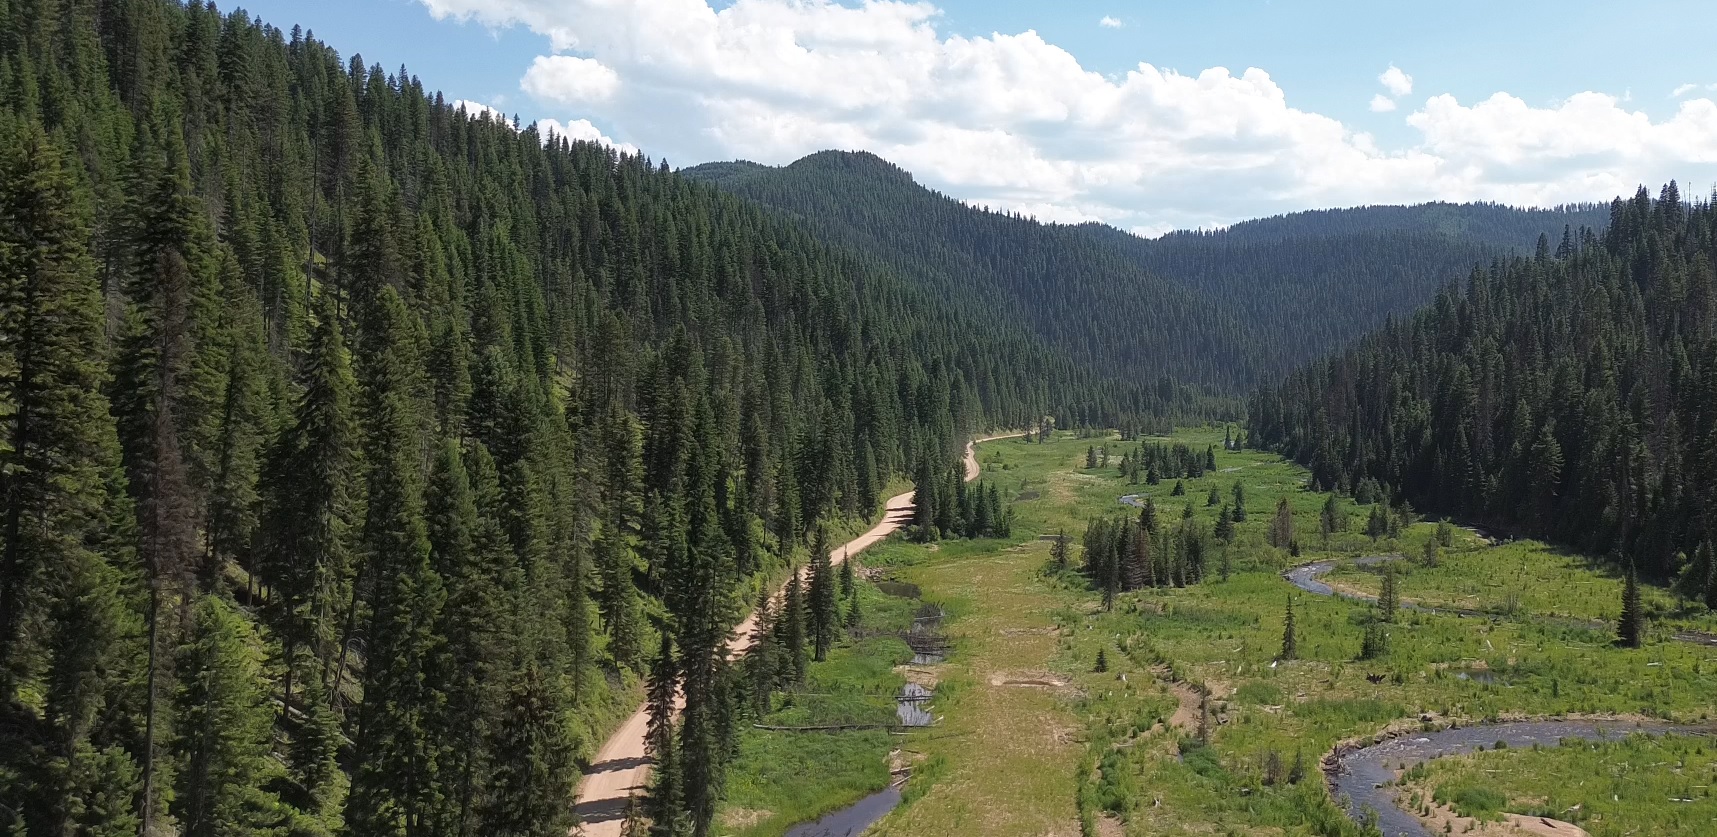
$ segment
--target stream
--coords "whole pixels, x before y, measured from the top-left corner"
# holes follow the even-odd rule
[[[882,789],[845,808],[833,812],[815,821],[796,825],[787,831],[786,837],[851,837],[862,833],[901,803],[903,776]],[[916,612],[909,632],[903,637],[913,651],[912,665],[933,665],[943,662],[947,653],[946,639],[940,635],[941,624],[946,614],[939,606],[923,602]],[[913,728],[930,726],[935,722],[930,703],[934,696],[932,690],[920,684],[907,682],[895,699],[899,726]],[[890,580],[876,581],[879,589],[892,596],[917,600],[922,592],[916,585]]]
[[[1643,722],[1572,720],[1547,720],[1474,725],[1424,733],[1409,733],[1374,745],[1346,752],[1337,757],[1337,768],[1325,776],[1332,795],[1354,821],[1362,821],[1368,810],[1376,812],[1378,826],[1386,837],[1433,837],[1415,815],[1396,806],[1396,789],[1386,785],[1396,779],[1396,770],[1448,755],[1468,753],[1504,742],[1510,747],[1556,747],[1566,738],[1587,741],[1613,741],[1637,732],[1653,734],[1709,734],[1709,727],[1681,726],[1658,722]]]
[[[869,796],[850,806],[830,814],[813,822],[800,824],[788,830],[786,837],[848,837],[860,834],[901,803],[902,795],[899,784],[890,784],[887,788]]]

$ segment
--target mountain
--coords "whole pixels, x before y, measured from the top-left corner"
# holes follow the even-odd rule
[[[1711,550],[1717,533],[1717,270],[1717,210],[1709,203],[1686,204],[1672,182],[1654,202],[1648,191],[1610,204],[1608,230],[1563,240],[1556,250],[1502,260],[1438,294],[1431,306],[1257,392],[1250,411],[1252,440],[1306,463],[1322,486],[1348,486],[1372,479],[1421,509],[1454,515],[1636,563],[1642,573],[1665,579],[1682,572],[1689,594],[1717,603]]]
[[[1606,216],[1586,206],[1559,210],[1521,210],[1490,204],[1435,204],[1310,212],[1248,222],[1220,232],[1177,233],[1150,241],[1101,224],[1060,225],[974,208],[916,184],[909,173],[869,153],[820,152],[778,169],[747,162],[705,164],[682,172],[809,224],[823,238],[871,254],[951,303],[1001,322],[1028,322],[1040,337],[1094,368],[1147,381],[1162,377],[1201,384],[1219,392],[1239,392],[1420,305],[1442,285],[1501,255],[1530,250],[1542,235],[1559,240],[1566,227],[1597,226]]]
[[[975,209],[918,185],[907,171],[867,153],[822,152],[780,169],[725,162],[682,170],[688,178],[703,180],[805,223],[824,240],[870,255],[956,308],[975,312],[989,322],[1028,324],[1045,342],[1066,351],[1076,362],[1115,375],[1149,381],[1171,379],[1233,392],[1265,361],[1259,347],[1244,339],[1240,322],[1209,299],[1140,270],[1128,252],[1077,226],[1042,224],[1015,216]]]
[[[1564,226],[1601,228],[1609,222],[1609,205],[1602,203],[1579,204],[1547,209],[1518,208],[1496,203],[1464,203],[1432,202],[1414,205],[1385,205],[1305,211],[1245,221],[1216,231],[1177,231],[1164,236],[1161,241],[1172,242],[1187,239],[1214,239],[1234,243],[1262,243],[1286,240],[1362,234],[1411,233],[1468,241],[1510,251],[1531,248],[1541,233],[1557,240]]]
[[[883,486],[910,475],[952,487],[964,438],[979,428],[1034,426],[1046,416],[1104,426],[1193,404],[1187,387],[1142,387],[1089,372],[1021,326],[958,308],[871,258],[819,242],[800,225],[634,156],[466,115],[403,68],[390,72],[317,41],[196,0],[41,0],[0,5],[0,505],[0,828],[7,834],[566,834],[576,764],[637,701],[640,677],[685,695],[686,735],[667,739],[687,777],[675,811],[707,830],[735,722],[724,699],[738,687],[715,653],[756,589],[802,559],[825,525],[875,517]]]

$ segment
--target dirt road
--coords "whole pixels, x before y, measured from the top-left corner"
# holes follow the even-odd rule
[[[589,772],[584,775],[577,788],[577,810],[585,837],[618,837],[622,833],[629,797],[646,789],[650,766],[645,750],[645,735],[650,717],[641,705],[600,748]],[[913,514],[912,491],[888,499],[882,520],[871,529],[833,552],[830,559],[836,564],[884,539],[910,521]],[[755,624],[754,617],[748,616],[735,630],[727,646],[730,656],[742,653],[750,646],[750,635]],[[981,473],[975,451],[975,443],[1015,437],[1023,434],[1014,433],[988,437],[967,444],[965,456],[965,478],[969,483]]]

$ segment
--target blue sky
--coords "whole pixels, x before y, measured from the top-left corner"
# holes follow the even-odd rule
[[[956,0],[925,4],[774,0],[252,0],[244,8],[283,28],[298,22],[337,48],[388,68],[406,64],[428,87],[584,138],[614,143],[683,165],[737,157],[779,164],[824,147],[862,148],[895,159],[926,183],[963,199],[1058,220],[1098,219],[1146,233],[1321,206],[1445,199],[1540,204],[1596,199],[1675,176],[1696,194],[1717,183],[1717,67],[1690,33],[1717,32],[1717,3],[1671,0],[1619,3],[1445,0],[1435,3],[1267,0],[1036,3]]]

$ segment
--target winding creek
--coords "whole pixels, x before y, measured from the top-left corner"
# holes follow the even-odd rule
[[[1433,837],[1431,833],[1412,812],[1398,807],[1395,788],[1390,785],[1398,776],[1396,771],[1444,756],[1468,753],[1503,742],[1510,747],[1556,747],[1564,740],[1605,741],[1623,738],[1632,733],[1710,735],[1712,728],[1653,722],[1556,719],[1459,726],[1437,731],[1405,734],[1365,747],[1338,749],[1326,763],[1326,778],[1331,794],[1353,819],[1361,822],[1372,814],[1385,837]],[[1299,589],[1318,596],[1339,596],[1361,602],[1375,602],[1375,597],[1339,591],[1320,580],[1338,566],[1339,560],[1315,561],[1286,571],[1282,577]],[[1401,608],[1421,612],[1486,617],[1497,615],[1469,610],[1429,608],[1403,602]],[[1354,565],[1367,566],[1404,559],[1399,554],[1353,558]],[[1607,629],[1608,623],[1546,617],[1542,619],[1600,630]],[[1691,632],[1673,635],[1677,641],[1709,645],[1709,635]],[[1455,675],[1460,678],[1494,682],[1494,673],[1476,670]]]
[[[1558,747],[1564,740],[1605,741],[1620,739],[1634,733],[1709,735],[1710,727],[1680,726],[1665,723],[1580,720],[1545,720],[1472,725],[1422,733],[1410,733],[1361,748],[1337,752],[1325,777],[1332,795],[1354,820],[1362,821],[1374,812],[1377,824],[1385,837],[1431,837],[1431,833],[1414,814],[1397,806],[1396,789],[1389,784],[1397,778],[1397,771],[1440,757],[1469,753],[1503,742],[1510,747]]]
[[[1372,817],[1385,837],[1434,837],[1412,812],[1398,807],[1395,786],[1397,771],[1445,756],[1469,753],[1503,743],[1511,747],[1556,747],[1566,740],[1611,741],[1636,733],[1711,735],[1712,727],[1615,720],[1555,719],[1470,725],[1425,732],[1411,732],[1371,744],[1338,748],[1325,761],[1325,778],[1332,796],[1357,823]],[[862,833],[901,803],[901,780],[821,819],[792,827],[786,837],[848,837]],[[906,639],[914,651],[914,665],[942,663],[947,649],[939,634],[944,613],[931,604],[921,608]],[[1282,577],[1299,589],[1318,596],[1339,596],[1361,602],[1373,602],[1376,598],[1338,591],[1321,580],[1341,563],[1333,559],[1313,562],[1287,570]],[[929,705],[934,693],[919,684],[907,683],[896,699],[897,715],[903,727],[928,727],[934,719]],[[1489,618],[1496,615],[1477,611],[1430,608],[1402,602],[1403,610]],[[878,586],[892,595],[916,599],[920,591],[913,585],[884,580]],[[1378,555],[1351,559],[1361,567],[1403,559],[1403,555]],[[1712,638],[1706,634],[1677,634],[1677,641],[1712,644]],[[1142,508],[1143,495],[1126,495],[1120,503]],[[1457,677],[1489,678],[1490,672],[1462,673]],[[1587,626],[1602,629],[1606,623],[1591,623]]]
[[[787,831],[786,837],[848,837],[861,834],[900,804],[906,775],[900,775],[883,789],[815,821],[796,825]],[[944,661],[948,652],[947,641],[939,632],[946,613],[938,605],[923,603],[916,612],[909,632],[902,637],[913,650],[912,665],[935,665]],[[898,725],[903,728],[927,728],[934,724],[931,702],[934,697],[933,691],[924,685],[907,682],[895,699]],[[885,579],[875,582],[877,587],[888,595],[918,600],[922,592],[917,585]]]

